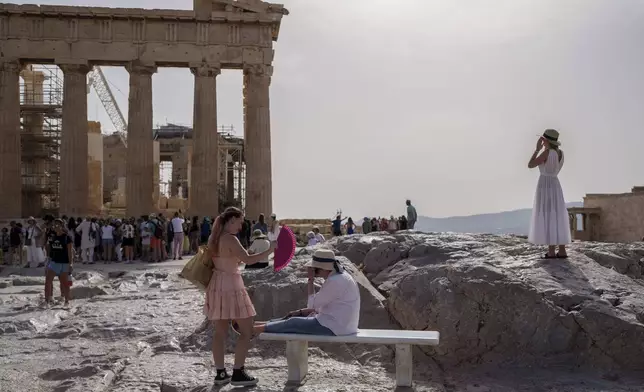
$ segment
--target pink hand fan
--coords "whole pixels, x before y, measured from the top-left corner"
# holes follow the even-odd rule
[[[282,226],[277,239],[277,247],[274,252],[274,271],[277,272],[283,269],[290,263],[294,256],[297,242],[296,243],[296,238],[292,230],[287,226]]]

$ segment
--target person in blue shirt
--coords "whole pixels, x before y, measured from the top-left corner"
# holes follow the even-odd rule
[[[208,218],[204,216],[201,226],[201,244],[203,245],[208,243],[208,241],[211,231],[211,226]]]
[[[334,236],[342,236],[342,225],[343,221],[347,219],[347,218],[342,219],[341,215],[339,214],[338,214],[335,219],[331,221],[332,225],[332,231]]]
[[[268,233],[268,226],[266,222],[265,221],[265,216],[263,213],[259,215],[258,222],[253,225],[251,230],[254,232],[256,230],[261,230],[261,232],[265,235],[269,234]]]

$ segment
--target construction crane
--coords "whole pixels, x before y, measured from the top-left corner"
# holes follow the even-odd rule
[[[104,108],[116,130],[116,132],[126,144],[127,128],[127,123],[120,109],[108,84],[108,82],[102,70],[99,66],[94,66],[88,75],[88,95],[92,86],[93,86]]]

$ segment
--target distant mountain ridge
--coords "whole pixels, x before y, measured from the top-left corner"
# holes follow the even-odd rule
[[[532,212],[531,208],[467,216],[458,216],[443,218],[435,218],[419,216],[416,226],[416,230],[431,232],[482,233],[528,235]],[[578,202],[567,203],[567,207],[581,207],[584,203]]]

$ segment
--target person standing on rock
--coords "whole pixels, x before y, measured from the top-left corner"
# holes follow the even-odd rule
[[[252,386],[257,384],[258,380],[247,373],[244,368],[244,363],[250,347],[250,342],[252,335],[253,319],[256,314],[254,307],[245,287],[239,267],[240,263],[251,265],[266,259],[275,248],[275,243],[271,243],[266,251],[252,255],[248,254],[236,236],[241,229],[244,217],[242,211],[233,207],[229,207],[220,215],[216,218],[208,244],[208,257],[212,258],[214,265],[212,277],[206,290],[206,299],[204,307],[204,311],[208,319],[214,323],[215,330],[213,338],[212,351],[217,373],[214,381],[216,385],[223,385],[230,382],[233,386]],[[232,377],[227,374],[225,366],[225,343],[227,334],[231,320],[237,320],[240,335],[236,343],[235,360]]]
[[[544,257],[548,259],[555,258],[568,258],[565,245],[571,243],[571,237],[569,217],[562,189],[558,175],[564,163],[564,154],[560,147],[559,132],[553,129],[547,129],[539,139],[534,152],[528,164],[529,168],[539,167],[540,174],[535,195],[531,224],[528,241],[537,245],[548,245],[548,251]],[[559,249],[555,254],[557,245]]]
[[[410,200],[406,200],[407,210],[407,227],[409,230],[413,230],[415,226],[415,224],[417,220],[417,213],[415,207],[412,205]]]
[[[45,292],[45,305],[51,304],[53,293],[53,281],[56,276],[59,278],[61,294],[65,299],[65,307],[69,306],[69,302],[71,299],[69,280],[73,265],[73,243],[64,228],[64,222],[60,219],[56,219],[53,224],[53,233],[48,242],[48,252],[50,259],[46,269]]]

